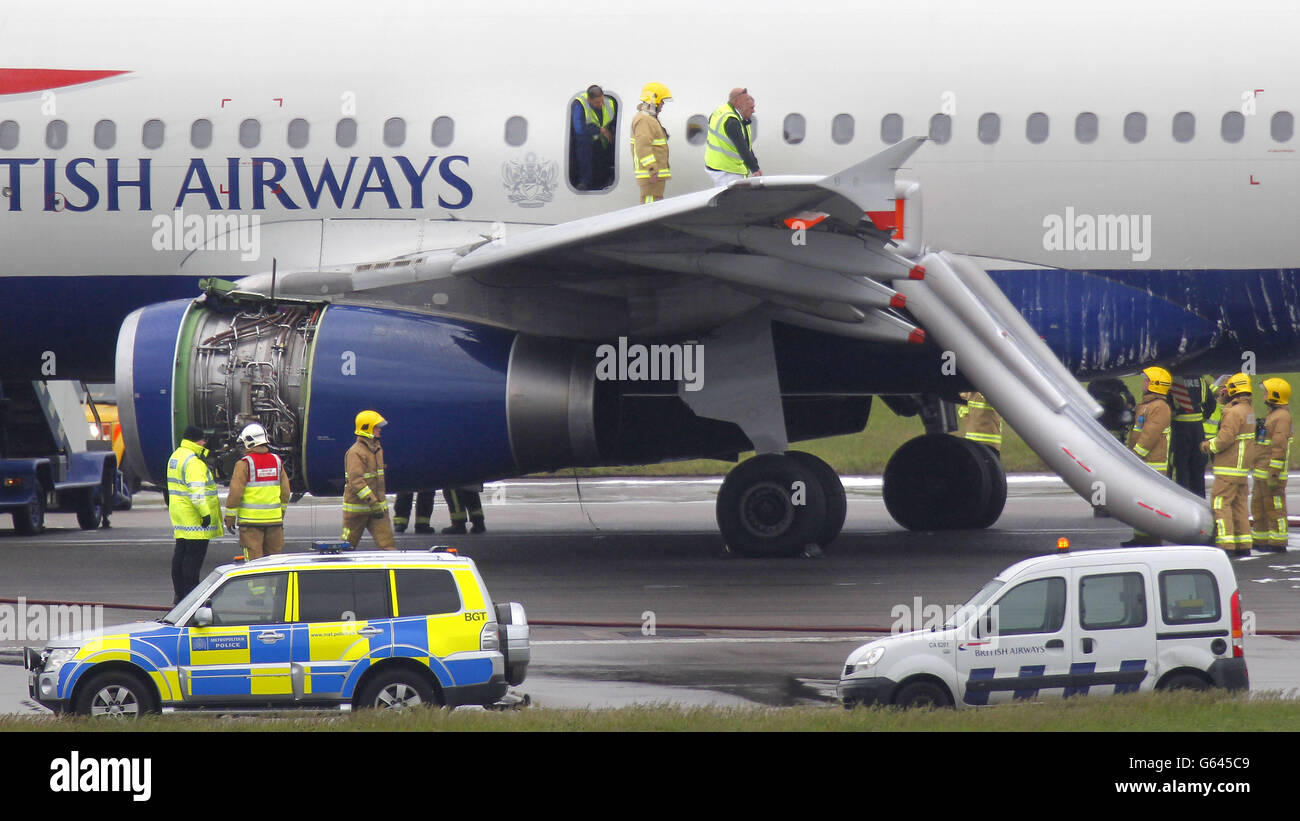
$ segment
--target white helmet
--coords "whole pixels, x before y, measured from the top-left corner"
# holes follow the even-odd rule
[[[239,435],[239,439],[241,443],[245,448],[250,450],[254,447],[261,445],[268,445],[269,441],[266,433],[264,429],[260,424],[253,423],[246,426]]]

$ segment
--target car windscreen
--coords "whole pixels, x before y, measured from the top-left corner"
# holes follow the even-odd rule
[[[216,569],[195,587],[163,617],[162,621],[171,624],[177,624],[182,615],[202,596],[209,590],[222,573],[221,569]]]
[[[955,628],[964,623],[977,612],[982,605],[987,603],[1006,583],[997,579],[993,579],[988,582],[970,599],[950,616],[943,626],[945,628]]]

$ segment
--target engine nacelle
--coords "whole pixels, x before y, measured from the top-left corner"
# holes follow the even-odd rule
[[[121,416],[132,462],[156,482],[164,481],[166,461],[185,426],[194,423],[210,433],[209,445],[224,476],[240,454],[235,437],[246,424],[257,421],[266,428],[273,450],[284,458],[295,488],[319,495],[341,495],[343,456],[354,439],[354,416],[363,409],[377,409],[390,423],[384,430],[388,487],[398,490],[448,486],[575,464],[600,464],[595,405],[594,359],[575,345],[519,335],[499,328],[403,311],[355,306],[288,302],[221,304],[185,300],[149,306],[132,313],[123,324],[118,340],[117,381]]]

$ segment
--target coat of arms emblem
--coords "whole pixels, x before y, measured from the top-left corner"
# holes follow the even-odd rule
[[[509,161],[502,164],[503,185],[506,190],[508,199],[522,207],[528,208],[541,207],[552,200],[559,178],[559,170],[556,161],[539,160],[534,153],[528,153],[522,162],[516,161]]]

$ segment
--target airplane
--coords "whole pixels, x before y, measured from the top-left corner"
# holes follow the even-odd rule
[[[576,466],[757,454],[730,471],[719,492],[718,525],[729,547],[748,555],[789,555],[836,538],[845,518],[844,488],[832,469],[789,443],[864,430],[876,396],[896,412],[921,415],[928,433],[901,446],[884,473],[886,506],[903,526],[926,531],[991,526],[1005,503],[1005,477],[997,457],[949,432],[956,395],[977,386],[1074,490],[1120,519],[1181,542],[1207,537],[1209,506],[1144,467],[1094,422],[1098,407],[1076,381],[1161,364],[1180,374],[1297,368],[1294,113],[1300,106],[1300,65],[1289,40],[1300,14],[1284,2],[1103,2],[1053,11],[1027,0],[965,3],[660,3],[649,9],[580,0],[542,5],[516,0],[471,7],[448,3],[232,2],[200,12],[148,0],[48,5],[17,0],[0,12],[0,330],[5,381],[68,378],[116,382],[129,464],[155,481],[184,426],[203,425],[227,467],[243,424],[261,421],[303,492],[337,496],[354,413],[371,407],[385,415],[390,491],[450,486]],[[738,85],[753,93],[760,175],[714,189],[702,165],[709,116]],[[665,201],[639,205],[627,137],[642,85],[667,84],[672,176]],[[598,191],[576,188],[568,120],[575,97],[596,82],[618,106],[612,185]]]

